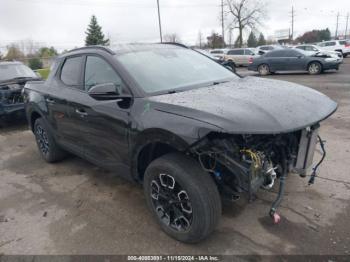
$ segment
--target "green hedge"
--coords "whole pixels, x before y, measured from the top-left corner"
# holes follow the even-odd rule
[[[50,72],[50,69],[48,68],[44,68],[46,69],[40,69],[36,70],[37,72],[38,73],[39,73],[42,78],[46,80],[47,79]]]

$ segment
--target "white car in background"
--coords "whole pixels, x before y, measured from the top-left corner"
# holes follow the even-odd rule
[[[332,41],[327,41],[321,42],[317,44],[321,49],[329,51],[337,51],[342,53],[344,58],[350,55],[350,41],[348,40],[330,40]]]
[[[318,53],[324,53],[330,55],[335,58],[338,58],[339,60],[339,61],[343,62],[343,55],[341,52],[337,51],[332,51],[326,50],[320,47],[320,46],[308,44],[301,44],[303,45],[298,45],[293,47],[304,51],[305,52],[309,54]]]
[[[263,45],[261,46],[256,47],[257,53],[257,54],[262,55],[269,52],[273,50],[280,49],[281,49],[284,47],[280,45]]]
[[[225,54],[227,53],[228,49],[215,49],[208,51],[215,57],[221,59],[219,60],[224,60]]]

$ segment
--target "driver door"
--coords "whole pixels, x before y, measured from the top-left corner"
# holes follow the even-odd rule
[[[88,90],[94,86],[106,83],[113,83],[118,90],[118,94],[125,94],[130,101],[130,93],[117,73],[111,65],[102,57],[93,55],[88,55],[86,59],[84,70],[84,90],[72,106],[74,107],[74,111],[79,122],[80,130],[80,136],[83,143],[84,153],[85,157],[96,164],[115,171],[119,170],[122,173],[127,173],[124,168],[127,168],[128,158],[128,134],[130,118],[129,115],[131,103],[123,103],[123,98],[108,100],[97,100],[88,95]]]

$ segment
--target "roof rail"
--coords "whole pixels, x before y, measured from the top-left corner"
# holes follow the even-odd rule
[[[95,49],[99,49],[103,51],[105,51],[113,55],[116,53],[109,48],[104,46],[96,45],[89,45],[91,46],[87,46],[73,49],[68,51],[68,53],[76,51],[84,50]]]
[[[162,42],[159,44],[166,44],[173,45],[181,47],[186,48],[188,49],[189,47],[183,44],[175,42]]]

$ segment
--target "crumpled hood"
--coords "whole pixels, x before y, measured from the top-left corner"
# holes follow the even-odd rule
[[[300,129],[314,124],[326,118],[334,112],[338,104],[323,94],[310,88],[289,82],[251,77],[246,77],[221,84],[182,92],[151,97],[150,99],[154,104],[154,109],[198,120],[215,126],[223,130],[224,132],[246,134],[271,134],[289,132]]]

